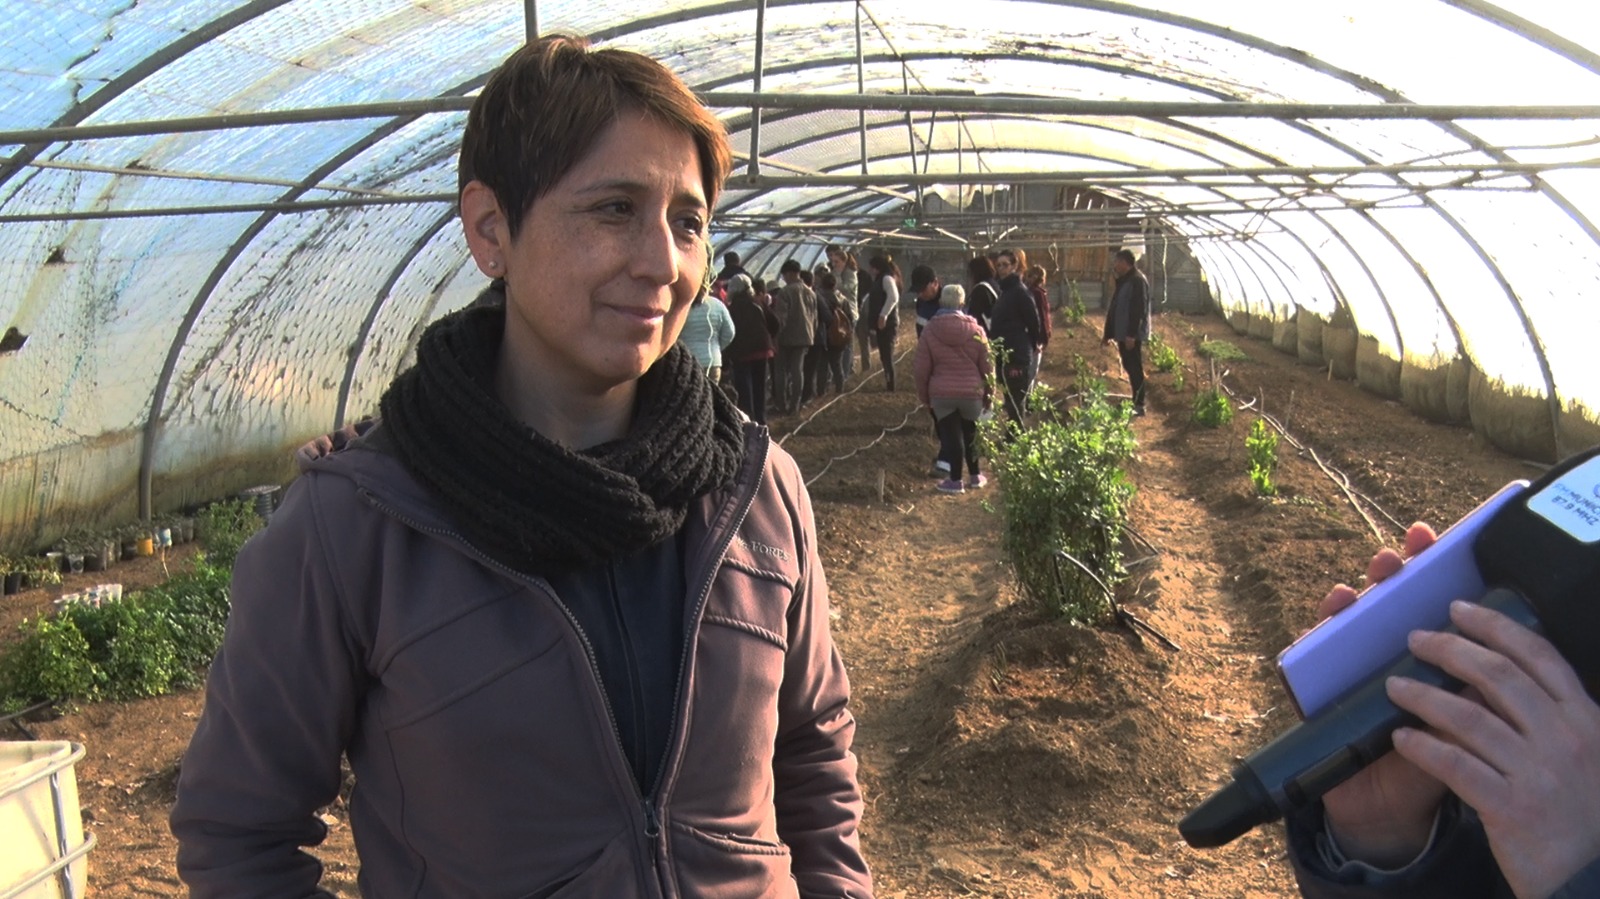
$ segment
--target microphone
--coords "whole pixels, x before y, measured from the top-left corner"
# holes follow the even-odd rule
[[[1600,676],[1600,601],[1594,597],[1600,583],[1600,445],[1563,460],[1517,496],[1494,511],[1472,542],[1472,555],[1487,589],[1478,602],[1545,636],[1587,683]],[[1385,680],[1400,675],[1451,691],[1461,691],[1463,683],[1406,652],[1383,670],[1370,677],[1243,760],[1232,772],[1232,781],[1193,809],[1179,824],[1179,832],[1192,847],[1207,848],[1225,845],[1253,828],[1308,806],[1392,749],[1392,731],[1402,726],[1421,726],[1420,720],[1396,706],[1386,695]]]

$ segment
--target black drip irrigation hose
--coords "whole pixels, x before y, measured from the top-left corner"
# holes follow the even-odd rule
[[[882,430],[879,435],[869,442],[842,455],[830,458],[817,472],[803,482],[808,489],[827,472],[834,463],[846,460],[880,443],[890,435],[907,427],[920,410],[920,406],[910,410],[900,424]],[[780,447],[791,437],[795,435],[833,405],[848,396],[852,396],[862,390],[870,380],[882,373],[881,366],[878,370],[864,375],[859,383],[849,390],[839,394],[811,412],[808,416],[776,441]],[[898,364],[914,351],[914,346],[900,354],[894,361]]]
[[[1057,549],[1055,556],[1055,573],[1058,584],[1062,581],[1060,562],[1064,559],[1070,562],[1088,576],[1101,588],[1117,622],[1131,631],[1137,636],[1149,635],[1171,651],[1181,651],[1181,647],[1153,626],[1125,608],[1117,601],[1114,592],[1099,575],[1086,564],[1063,549]]]
[[[11,713],[0,716],[0,725],[9,724],[22,734],[27,741],[35,741],[39,739],[23,723],[23,719],[34,714],[48,709],[56,705],[61,700],[57,699],[48,699]]]

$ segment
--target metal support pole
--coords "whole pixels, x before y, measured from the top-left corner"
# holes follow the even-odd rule
[[[857,95],[865,97],[864,80],[864,59],[862,21],[863,12],[860,1],[858,0],[855,7],[855,37],[857,61]],[[858,112],[860,156],[860,173],[864,176],[868,174],[867,138],[865,116],[865,107]]]
[[[757,100],[751,103],[750,144],[747,174],[752,179],[758,177],[760,172],[760,150],[761,106],[759,100],[761,93],[764,56],[764,23],[767,4],[765,0],[758,0],[756,12],[756,24],[753,75],[754,92]]]
[[[908,154],[912,174],[918,174],[916,147],[916,135],[913,120],[912,113],[908,111],[903,114],[908,138]],[[902,61],[902,89],[904,94],[909,96],[909,69]],[[923,201],[923,190],[921,185],[915,185],[915,192],[917,209],[921,209]],[[925,166],[923,172],[927,171]]]
[[[537,40],[539,36],[538,9],[538,0],[524,0],[526,36],[526,41],[530,44]]]
[[[1362,120],[1489,121],[1600,120],[1600,105],[1487,106],[1396,103],[1358,104],[1321,104],[1184,101],[1096,101],[1061,98],[879,94],[864,94],[864,57],[858,66],[858,94],[815,94],[712,91],[697,94],[711,108],[761,108],[806,111],[851,110],[1078,116],[1240,118],[1272,120]],[[0,131],[0,146],[184,133],[291,124],[405,116],[470,110],[474,97],[443,96],[434,98],[127,122]]]

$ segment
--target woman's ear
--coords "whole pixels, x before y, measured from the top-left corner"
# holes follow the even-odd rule
[[[507,261],[510,256],[510,233],[506,218],[493,190],[481,182],[473,179],[461,190],[460,211],[465,237],[473,257],[481,272],[492,278],[502,278],[506,276]]]

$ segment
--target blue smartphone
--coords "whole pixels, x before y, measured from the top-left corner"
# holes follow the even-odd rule
[[[1318,624],[1277,655],[1277,667],[1281,680],[1302,717],[1311,717],[1336,699],[1390,664],[1407,650],[1407,635],[1414,629],[1441,629],[1449,624],[1449,604],[1456,599],[1478,600],[1486,588],[1473,556],[1473,540],[1498,510],[1524,492],[1530,482],[1518,479],[1504,487],[1438,536],[1436,543],[1403,563],[1398,573],[1363,590],[1351,606]]]

